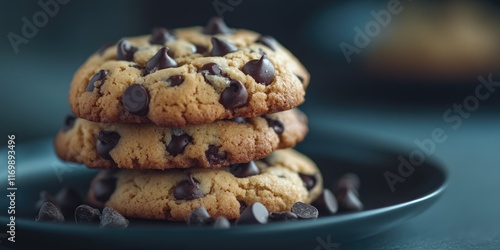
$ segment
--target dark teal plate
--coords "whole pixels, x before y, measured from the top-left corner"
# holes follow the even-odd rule
[[[76,187],[83,195],[96,171],[77,165],[60,162],[55,156],[51,140],[44,140],[27,143],[20,143],[16,148],[16,187],[16,244],[6,244],[17,248],[30,248],[37,245],[47,249],[82,249],[103,248],[112,249],[135,248],[188,249],[308,249],[325,250],[334,249],[343,244],[371,236],[393,227],[422,212],[437,200],[446,185],[446,173],[436,162],[428,159],[401,183],[395,184],[395,192],[391,192],[383,175],[387,171],[397,173],[398,157],[407,155],[407,151],[394,149],[382,141],[370,141],[338,133],[329,132],[322,134],[313,129],[306,141],[300,144],[298,149],[312,158],[319,166],[323,174],[326,187],[331,187],[333,181],[343,173],[352,172],[358,174],[361,180],[360,196],[365,206],[365,211],[322,217],[315,220],[277,223],[262,225],[240,226],[226,230],[206,228],[190,228],[182,223],[157,222],[144,220],[131,220],[129,228],[124,230],[102,229],[90,226],[78,226],[72,223],[62,224],[38,223],[34,221],[36,213],[33,208],[41,189],[54,193],[64,186]],[[5,234],[7,221],[6,213],[8,205],[5,198],[6,192],[7,168],[3,166],[0,174],[2,198],[0,205],[0,232]],[[1,158],[6,160],[6,150],[1,150]],[[8,241],[1,238],[2,246]]]

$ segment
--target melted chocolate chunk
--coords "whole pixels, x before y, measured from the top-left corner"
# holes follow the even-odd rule
[[[187,179],[182,181],[177,184],[174,190],[174,197],[178,200],[192,200],[204,197],[204,195],[199,188],[198,182],[194,179],[193,173],[189,173]]]
[[[297,215],[291,212],[271,212],[269,216],[269,220],[272,221],[291,221],[296,220],[298,219]]]
[[[205,80],[208,84],[212,84],[211,83],[207,78],[206,75],[224,76],[224,75],[219,65],[215,63],[208,63],[204,65],[197,71],[202,74]]]
[[[109,71],[105,70],[101,70],[93,76],[89,81],[86,91],[89,92],[91,92],[97,87],[95,85],[97,81],[98,82],[101,84],[97,86],[99,90],[103,83],[104,84],[105,79],[109,76]]]
[[[193,210],[188,218],[187,223],[190,226],[198,226],[205,225],[209,220],[211,218],[206,209],[202,206],[198,207],[197,207]]]
[[[97,137],[96,148],[97,151],[100,156],[105,159],[111,160],[110,151],[117,145],[120,138],[120,136],[117,132],[111,131],[100,131]]]
[[[134,115],[141,116],[145,116],[149,111],[149,107],[150,97],[148,92],[146,88],[140,84],[132,84],[125,90],[122,99],[122,104],[125,110],[130,113]]]
[[[169,85],[173,87],[173,86],[177,86],[181,85],[184,81],[184,76],[180,75],[175,75],[170,77],[166,80]]]
[[[203,32],[205,34],[213,35],[220,34],[231,34],[232,32],[226,25],[222,19],[218,17],[212,17],[208,22],[206,26],[204,27]]]
[[[64,125],[62,129],[63,132],[67,132],[73,128],[76,120],[76,117],[72,115],[67,115],[64,121]]]
[[[175,36],[168,30],[164,28],[160,27],[157,27],[153,29],[151,37],[149,40],[150,44],[155,44],[164,45],[164,43],[170,41],[175,40]]]
[[[176,67],[177,67],[177,62],[173,59],[172,59],[168,53],[169,49],[168,47],[162,47],[146,64],[145,69],[144,69],[146,74],[154,73],[155,71],[167,68]]]
[[[226,161],[227,159],[227,153],[222,151],[219,151],[220,147],[213,145],[209,145],[207,150],[205,152],[206,157],[208,162],[212,165],[220,164]]]
[[[231,53],[237,51],[237,47],[233,44],[232,43],[225,40],[222,40],[216,37],[212,37],[211,40],[212,45],[212,49],[210,52],[210,56],[223,56],[229,53]]]
[[[267,119],[268,125],[269,127],[273,128],[274,131],[279,135],[281,135],[284,131],[285,130],[284,125],[283,123],[277,120],[275,120],[265,117],[266,121]]]
[[[219,101],[225,108],[230,109],[234,109],[239,108],[245,106],[248,102],[248,94],[247,90],[243,84],[240,81],[236,80],[230,80],[229,85],[221,94]]]
[[[274,67],[272,63],[268,58],[265,53],[259,60],[251,60],[245,64],[242,70],[245,74],[249,75],[254,78],[257,83],[262,84],[267,86],[273,82],[275,78],[275,71]]]
[[[232,227],[229,221],[226,217],[222,216],[217,216],[211,223],[211,224],[213,228],[224,229]]]
[[[75,220],[77,224],[99,224],[101,215],[100,211],[87,205],[79,205],[75,210]]]
[[[297,202],[292,206],[291,211],[292,213],[296,214],[299,219],[315,219],[318,217],[319,213],[317,209],[313,206],[302,202]]]
[[[93,185],[92,188],[93,189],[94,199],[102,203],[103,203],[107,202],[116,189],[116,185],[117,179],[115,176],[110,175],[97,180]]]
[[[245,209],[241,214],[239,218],[236,222],[237,225],[242,224],[264,224],[268,222],[269,213],[265,206],[261,203],[259,202],[255,202],[250,206],[246,208]]]
[[[119,41],[117,47],[117,59],[119,60],[132,61],[135,53],[138,50],[137,47],[132,46],[127,40],[123,39]]]
[[[117,228],[127,228],[129,224],[129,221],[125,218],[117,211],[110,207],[105,207],[103,210],[100,223],[100,227]]]
[[[308,190],[310,191],[311,190],[315,187],[317,181],[315,175],[310,175],[299,173],[299,175],[303,182],[304,186]]]
[[[363,209],[363,205],[361,201],[359,199],[357,193],[357,191],[353,189],[348,189],[344,188],[336,192],[336,196],[339,208],[339,210],[344,211],[358,211]]]
[[[237,164],[230,166],[230,171],[235,177],[242,178],[248,177],[260,174],[260,171],[254,161],[252,161],[248,163]]]
[[[187,134],[184,134],[180,135],[172,135],[172,138],[170,142],[167,146],[167,150],[171,155],[175,156],[184,152],[185,148],[188,144],[192,142],[192,137]]]
[[[63,215],[59,209],[53,204],[49,202],[45,202],[41,207],[39,211],[38,215],[35,220],[38,221],[61,223],[65,220]]]
[[[208,48],[202,45],[195,45],[197,44],[194,45],[196,49],[195,53],[202,54],[206,53],[208,49]]]
[[[276,41],[273,37],[266,35],[261,35],[255,42],[255,43],[259,43],[264,45],[274,51],[275,51],[276,47]]]
[[[318,210],[321,216],[322,215],[331,215],[336,213],[338,209],[338,204],[336,199],[333,193],[328,189],[324,189],[320,196],[312,203]]]

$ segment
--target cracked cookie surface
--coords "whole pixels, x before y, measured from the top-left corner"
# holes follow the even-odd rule
[[[55,146],[56,152],[61,159],[85,164],[91,168],[155,169],[202,167],[207,168],[213,168],[251,161],[265,157],[276,149],[292,147],[304,138],[308,131],[306,116],[297,109],[270,114],[255,118],[224,120],[202,125],[194,125],[178,128],[171,128],[159,127],[152,124],[127,124],[97,123],[77,118],[68,117],[65,126],[58,134],[55,140]]]
[[[271,37],[261,35],[252,31],[228,28],[219,21],[212,20],[207,27],[180,28],[170,31],[158,28],[150,35],[122,39],[118,44],[103,48],[91,56],[79,69],[75,74],[70,89],[69,100],[72,111],[76,116],[97,122],[116,123],[152,123],[164,127],[179,127],[189,125],[210,123],[218,120],[239,117],[253,117],[288,110],[304,102],[305,90],[309,82],[309,74],[299,61],[287,50]]]
[[[298,201],[309,203],[316,199],[322,190],[322,177],[314,162],[305,156],[292,149],[285,149],[274,152],[264,159],[246,164],[240,164],[218,169],[207,169],[197,168],[184,170],[178,169],[172,169],[163,171],[109,170],[100,172],[93,180],[87,196],[90,203],[98,207],[109,206],[115,209],[125,216],[131,218],[136,218],[179,221],[186,220],[193,209],[199,206],[204,206],[212,217],[223,216],[229,219],[237,219],[240,215],[240,211],[255,202],[261,202],[271,212],[289,211],[292,205]]]

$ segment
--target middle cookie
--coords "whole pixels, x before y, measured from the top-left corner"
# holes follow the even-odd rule
[[[56,152],[61,159],[85,164],[90,168],[154,169],[187,168],[195,167],[212,168],[247,162],[263,158],[278,149],[292,147],[302,140],[308,132],[306,116],[300,111],[296,109],[249,119],[241,119],[223,120],[208,124],[188,126],[180,128],[166,128],[158,127],[152,124],[124,124],[96,123],[81,119],[68,118],[64,127],[58,134],[55,141]]]

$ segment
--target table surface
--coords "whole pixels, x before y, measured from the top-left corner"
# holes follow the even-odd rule
[[[500,155],[498,151],[500,139],[500,117],[489,109],[481,107],[467,118],[462,120],[461,125],[453,128],[454,123],[447,123],[442,119],[447,107],[428,109],[423,112],[413,112],[408,109],[401,111],[378,109],[379,110],[340,107],[334,108],[322,108],[306,106],[311,123],[311,129],[326,127],[335,130],[350,132],[407,146],[411,149],[418,149],[414,141],[430,138],[433,130],[439,127],[445,131],[447,138],[445,142],[438,144],[432,156],[444,164],[449,173],[449,184],[442,197],[426,211],[403,224],[381,234],[353,243],[341,245],[338,249],[500,249],[500,183],[498,179],[500,175]]]

